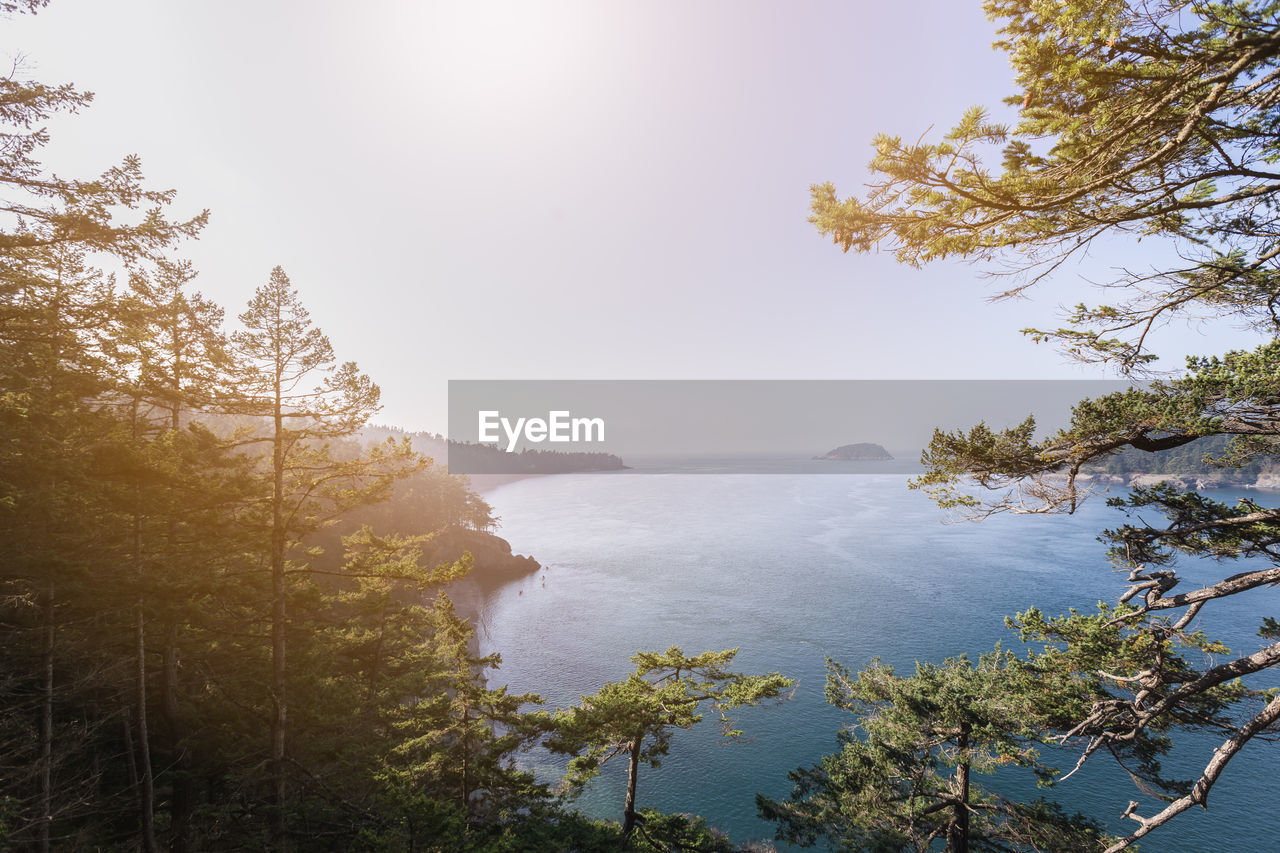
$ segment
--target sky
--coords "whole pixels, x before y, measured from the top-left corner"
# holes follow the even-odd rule
[[[1000,99],[1015,92],[1012,73],[977,0],[738,2],[724,0],[371,2],[54,0],[41,13],[0,20],[0,53],[21,58],[25,76],[94,91],[94,104],[79,115],[54,120],[43,161],[59,175],[90,175],[136,153],[152,186],[177,189],[176,215],[212,211],[202,238],[181,250],[201,271],[196,287],[236,315],[277,264],[283,267],[341,360],[354,360],[383,387],[380,423],[443,432],[448,379],[1073,379],[1106,377],[1020,335],[1025,326],[1055,326],[1062,306],[1089,299],[1085,280],[1134,259],[1134,247],[1117,244],[1061,274],[1026,300],[988,302],[1001,285],[965,262],[902,268],[889,253],[845,256],[807,222],[810,184],[831,180],[844,196],[862,188],[874,134],[941,134],[973,103],[1012,118]],[[1183,353],[1213,353],[1253,340],[1230,326],[1178,326],[1157,339],[1166,367],[1178,367]]]

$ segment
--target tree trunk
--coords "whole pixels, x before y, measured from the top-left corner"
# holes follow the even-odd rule
[[[135,636],[136,652],[136,716],[138,729],[140,772],[139,803],[143,848],[146,853],[157,853],[154,829],[154,780],[150,752],[150,743],[147,710],[147,694],[145,648],[145,619],[140,602],[136,607]]]
[[[462,809],[464,820],[464,835],[469,832],[470,816],[470,777],[469,708],[464,700],[462,707],[461,753],[460,805]]]
[[[188,765],[178,699],[178,647],[179,629],[176,620],[167,625],[163,653],[163,665],[161,710],[168,739],[171,786],[169,853],[187,853],[189,842],[189,822],[195,799],[195,782]],[[170,339],[173,344],[171,350],[175,355],[172,389],[173,401],[169,409],[169,430],[176,435],[181,428],[183,378],[179,371],[177,354],[183,349],[177,342],[180,319],[179,301],[176,295],[171,301]],[[168,540],[171,547],[176,538],[174,520],[171,515],[168,526]]]
[[[127,709],[121,716],[122,722],[122,735],[124,743],[124,753],[127,765],[130,790],[136,792],[140,785],[132,727],[135,723]],[[97,749],[92,751],[94,756],[93,762],[96,764]],[[95,771],[94,778],[100,778]]]
[[[170,853],[188,853],[188,826],[194,798],[194,783],[187,765],[178,701],[178,627],[176,623],[168,626],[163,654],[162,712],[168,737],[169,761],[171,765],[172,791],[170,801]]]
[[[628,835],[633,831],[636,821],[636,807],[635,802],[638,771],[643,735],[637,737],[631,742],[630,751],[628,773],[627,790],[624,811],[623,834]]]
[[[42,703],[40,730],[40,753],[38,775],[39,797],[39,816],[38,841],[40,853],[49,853],[52,815],[51,765],[52,761],[54,681],[54,643],[55,639],[54,614],[55,588],[51,581],[45,591],[44,612],[44,627],[41,661],[43,676]]]
[[[277,385],[274,415],[272,525],[271,544],[272,602],[272,693],[274,711],[271,726],[271,756],[270,765],[272,797],[270,832],[273,849],[280,850],[286,846],[285,805],[285,755],[287,724],[286,666],[286,644],[285,629],[286,611],[284,566],[285,538],[283,512],[284,434],[279,379]]]
[[[969,853],[969,844],[970,815],[968,806],[970,786],[970,766],[968,754],[970,728],[970,723],[963,723],[957,743],[957,753],[958,761],[955,780],[958,801],[955,806],[947,844],[947,853]]]
[[[136,472],[133,477],[132,552],[133,566],[138,586],[138,597],[135,603],[135,691],[136,719],[138,728],[140,772],[139,801],[138,805],[144,853],[157,853],[154,826],[154,779],[150,751],[150,736],[148,723],[145,618],[143,603],[144,573],[142,547],[142,521],[140,513],[141,496]],[[139,400],[134,396],[131,409],[131,427],[134,440],[139,440]]]

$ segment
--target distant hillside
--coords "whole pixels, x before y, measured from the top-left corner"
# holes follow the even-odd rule
[[[1227,486],[1253,486],[1269,489],[1280,488],[1280,471],[1272,460],[1256,459],[1238,467],[1213,463],[1226,454],[1230,440],[1229,436],[1212,436],[1169,450],[1153,453],[1127,448],[1108,458],[1104,463],[1087,467],[1084,472],[1100,482],[1121,485],[1149,485],[1163,480],[1187,488],[1211,488]]]
[[[814,459],[831,460],[889,461],[894,459],[881,445],[871,443],[855,443],[841,446],[829,451],[825,454],[813,457]]]
[[[382,441],[389,437],[398,438],[409,437],[416,451],[430,457],[440,466],[448,466],[451,471],[462,471],[478,475],[535,475],[627,469],[622,459],[614,454],[598,452],[574,452],[543,450],[525,450],[519,453],[508,453],[493,446],[452,441],[437,433],[405,431],[397,428],[384,426],[368,426],[360,434],[365,441]]]

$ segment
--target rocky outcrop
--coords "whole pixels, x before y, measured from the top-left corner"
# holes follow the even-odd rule
[[[1280,472],[1267,472],[1260,475],[1251,487],[1262,490],[1273,490],[1280,491]]]
[[[1115,486],[1132,488],[1151,487],[1164,482],[1178,489],[1209,490],[1227,488],[1251,488],[1263,490],[1280,490],[1280,473],[1262,473],[1253,484],[1232,478],[1229,473],[1204,475],[1189,475],[1183,476],[1155,473],[1131,473],[1127,474],[1087,473],[1077,476],[1077,482],[1094,486]]]
[[[1149,487],[1162,483],[1166,483],[1180,489],[1186,489],[1191,485],[1186,478],[1162,474],[1146,473],[1129,475],[1128,486],[1132,488]]]
[[[1127,484],[1127,477],[1121,475],[1101,473],[1097,474],[1087,473],[1078,474],[1076,479],[1077,483],[1087,484],[1091,486],[1123,486]]]
[[[424,556],[430,565],[434,565],[458,560],[467,552],[473,557],[473,570],[465,577],[448,585],[447,592],[458,614],[476,624],[488,593],[503,584],[536,573],[542,567],[533,557],[513,554],[509,542],[495,535],[462,527],[450,527],[436,533],[424,549]],[[473,654],[479,654],[478,639],[473,636],[470,648]]]
[[[513,554],[510,544],[504,539],[492,534],[455,526],[436,533],[424,549],[424,556],[429,564],[437,564],[457,560],[465,553],[470,553],[475,562],[469,579],[483,586],[494,586],[535,573],[540,569],[540,565],[533,557]]]

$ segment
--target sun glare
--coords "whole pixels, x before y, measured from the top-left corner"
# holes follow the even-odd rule
[[[423,95],[452,112],[472,113],[476,111],[511,110],[521,113],[563,98],[589,78],[593,54],[592,16],[560,3],[470,2],[432,4],[403,12],[395,23],[390,40],[413,84],[420,86]]]

